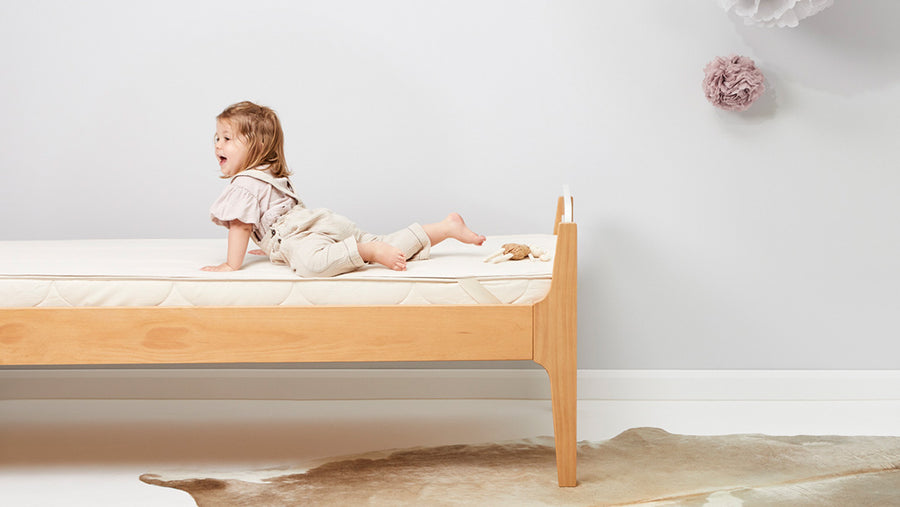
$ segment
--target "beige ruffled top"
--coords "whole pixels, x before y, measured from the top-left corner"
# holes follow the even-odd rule
[[[236,220],[253,225],[254,236],[259,237],[269,230],[278,218],[298,204],[296,200],[280,191],[272,185],[253,177],[238,174],[231,181],[212,205],[210,209],[211,220],[218,225],[228,227],[228,221]]]

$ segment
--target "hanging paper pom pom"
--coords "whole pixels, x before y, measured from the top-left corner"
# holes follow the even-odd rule
[[[801,19],[811,16],[832,5],[833,0],[719,0],[719,5],[727,11],[732,11],[737,15],[743,18],[746,25],[753,25],[765,27],[796,27]]]
[[[730,111],[745,111],[765,90],[763,74],[756,67],[752,59],[743,56],[733,55],[727,58],[717,57],[705,66],[705,77],[702,84],[707,99],[715,106]]]

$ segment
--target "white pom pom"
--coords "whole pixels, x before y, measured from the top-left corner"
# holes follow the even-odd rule
[[[732,11],[737,15],[743,18],[746,25],[754,25],[764,27],[796,27],[800,20],[813,15],[823,10],[833,4],[833,0],[719,0],[720,6],[727,11]]]

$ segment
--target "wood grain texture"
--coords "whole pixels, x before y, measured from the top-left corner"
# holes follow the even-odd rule
[[[546,298],[534,306],[534,360],[546,369],[550,379],[559,486],[576,486],[577,400],[577,228],[575,223],[558,223],[558,235],[551,289]]]
[[[529,360],[532,356],[532,307],[527,305],[480,305],[471,306],[198,307],[194,308],[149,307],[145,308],[39,308],[5,309],[0,313],[0,365],[212,363],[232,363],[374,361]]]

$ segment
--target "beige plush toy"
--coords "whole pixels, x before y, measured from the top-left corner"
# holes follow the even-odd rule
[[[535,245],[528,245],[513,243],[503,244],[501,249],[495,252],[485,259],[484,262],[488,262],[497,263],[509,260],[520,260],[528,258],[532,261],[538,259],[545,262],[551,260],[551,256],[543,249]]]

